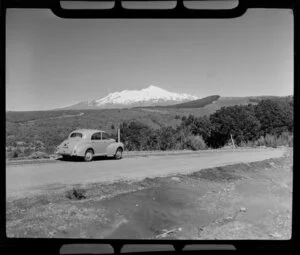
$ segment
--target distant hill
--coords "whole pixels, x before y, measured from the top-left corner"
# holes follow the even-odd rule
[[[149,109],[162,108],[160,109],[169,108],[201,108],[212,103],[220,98],[220,96],[218,95],[213,95],[215,96],[210,96],[182,103],[178,104],[164,105],[158,105],[146,106],[142,106],[134,107],[134,108],[138,109],[140,108],[145,109]]]
[[[212,103],[220,98],[220,96],[218,95],[212,95],[214,96],[210,96],[203,98],[187,102],[173,105],[165,106],[161,107],[164,108],[201,108]]]
[[[172,112],[177,111],[178,113],[182,112],[191,111],[191,115],[196,111],[201,112],[205,115],[208,115],[221,108],[222,107],[227,107],[229,106],[240,105],[257,104],[261,100],[265,99],[280,100],[288,100],[292,99],[292,96],[283,97],[275,96],[261,96],[239,97],[222,97],[218,95],[214,95],[206,97],[200,99],[194,100],[187,102],[178,104],[163,106],[157,106],[137,107],[135,108],[155,112],[166,112],[164,111]]]

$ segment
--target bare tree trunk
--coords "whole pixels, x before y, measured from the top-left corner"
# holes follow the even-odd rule
[[[230,134],[233,148],[235,148],[235,144],[233,139],[232,134]]]

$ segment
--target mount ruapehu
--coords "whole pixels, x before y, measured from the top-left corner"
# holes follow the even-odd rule
[[[82,101],[78,103],[60,108],[59,110],[98,109],[104,109],[127,108],[139,107],[158,106],[167,106],[196,100],[199,98],[196,96],[184,93],[174,93],[153,85],[151,85],[146,88],[139,90],[125,90],[118,92],[110,93],[106,96],[102,98],[88,101]]]

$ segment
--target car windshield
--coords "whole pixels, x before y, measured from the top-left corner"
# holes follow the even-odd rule
[[[83,134],[82,136],[82,133],[72,133],[70,136],[70,138],[79,138],[77,137],[82,138]]]

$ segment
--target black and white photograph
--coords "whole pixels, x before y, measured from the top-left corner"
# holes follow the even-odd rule
[[[294,26],[293,11],[286,9],[249,9],[240,17],[224,19],[158,19],[142,18],[82,19],[57,17],[50,9],[13,8],[6,11],[5,71],[6,139],[6,234],[9,238],[185,240],[289,240],[292,236],[294,97]]]

